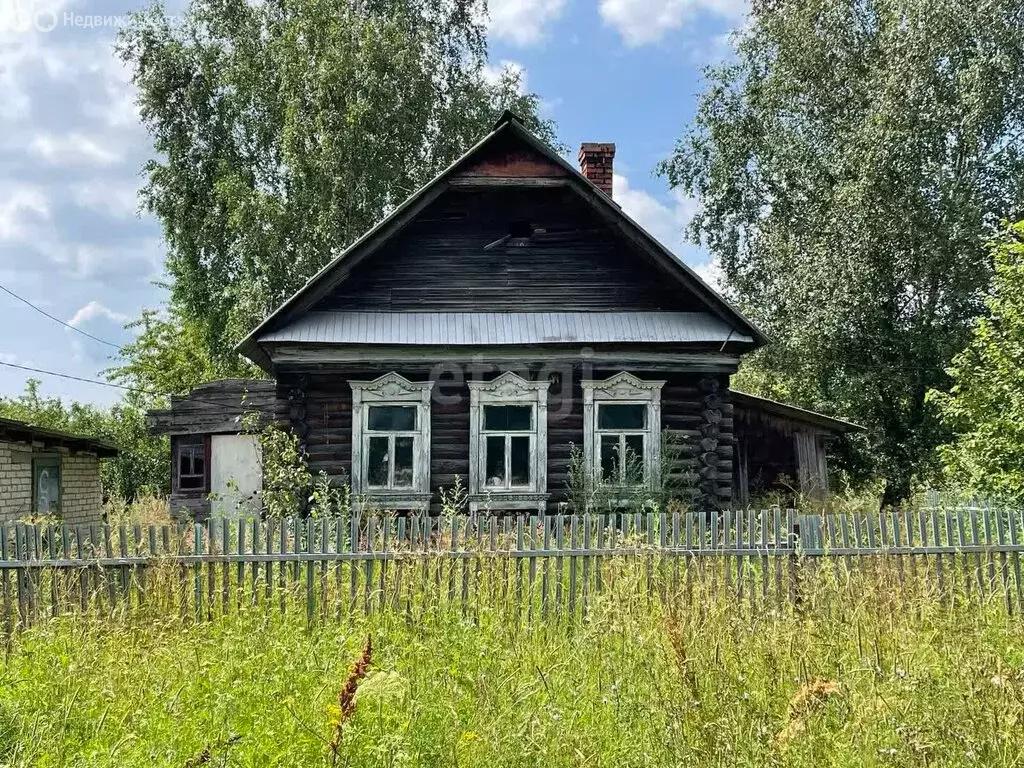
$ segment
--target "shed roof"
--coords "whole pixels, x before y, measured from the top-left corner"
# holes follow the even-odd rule
[[[102,458],[111,458],[119,455],[119,448],[108,441],[41,427],[19,420],[0,418],[0,441],[23,442],[41,442],[48,446],[56,447],[61,446],[74,450],[95,453]]]
[[[491,132],[435,178],[423,186],[327,265],[256,327],[235,349],[269,371],[272,367],[268,356],[260,346],[265,336],[280,329],[301,314],[310,310],[316,303],[347,278],[353,267],[402,230],[416,215],[448,189],[453,176],[488,145],[502,137],[513,136],[565,171],[568,187],[578,194],[615,229],[662,266],[670,277],[702,299],[711,313],[756,346],[766,343],[767,339],[755,325],[701,279],[693,270],[625,213],[616,203],[553,149],[529,131],[513,113],[506,111]]]
[[[746,410],[766,413],[814,426],[822,430],[839,433],[864,432],[866,428],[858,424],[780,402],[733,389],[730,390],[733,403],[738,407]]]
[[[735,332],[726,322],[709,313],[653,311],[634,312],[362,312],[316,311],[300,316],[280,329],[266,333],[260,339],[261,343],[321,343],[409,345],[504,345],[586,343],[694,343],[753,342],[752,337]]]

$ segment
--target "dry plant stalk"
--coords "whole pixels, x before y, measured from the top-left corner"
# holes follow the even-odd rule
[[[359,683],[366,675],[372,659],[372,637],[368,636],[362,652],[352,667],[339,694],[339,713],[333,728],[333,733],[329,746],[332,756],[332,765],[336,764],[340,748],[343,724],[353,714],[355,707],[355,698]]]
[[[822,679],[817,679],[801,687],[790,700],[788,707],[786,725],[779,731],[774,740],[777,747],[784,751],[792,741],[806,731],[808,718],[815,712],[831,697],[840,693],[840,687],[838,683]]]
[[[212,758],[213,749],[216,749],[230,746],[240,740],[241,736],[237,734],[233,734],[227,738],[213,744],[207,744],[199,754],[185,762],[184,768],[197,768],[202,765],[208,764]]]
[[[666,623],[668,637],[676,658],[677,664],[684,679],[691,691],[693,698],[697,701],[699,692],[694,667],[690,662],[683,633],[674,619],[669,618]]]

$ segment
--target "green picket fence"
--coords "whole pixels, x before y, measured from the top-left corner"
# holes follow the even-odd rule
[[[36,525],[18,522],[0,524],[0,578],[2,582],[4,627],[8,635],[43,618],[74,612],[112,615],[137,610],[176,610],[202,621],[247,605],[304,606],[308,622],[356,611],[397,609],[414,618],[438,603],[455,603],[469,614],[496,605],[510,607],[519,619],[581,618],[624,564],[643,569],[641,581],[650,597],[687,600],[697,583],[757,609],[804,606],[807,577],[825,570],[841,583],[884,572],[896,592],[925,592],[939,600],[1001,601],[1010,616],[1024,611],[1020,563],[1020,511],[971,507],[896,511],[870,515],[805,515],[791,509],[725,511],[719,514],[633,512],[516,516],[471,515],[447,517],[370,514],[341,519],[211,520],[203,524],[157,527]]]

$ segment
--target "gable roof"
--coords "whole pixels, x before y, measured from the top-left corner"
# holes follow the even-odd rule
[[[301,288],[274,311],[236,346],[236,350],[266,369],[270,369],[270,360],[259,345],[262,336],[278,329],[301,313],[307,311],[345,280],[354,268],[399,232],[418,214],[452,185],[453,177],[488,146],[506,138],[518,139],[564,172],[564,183],[578,194],[618,233],[645,252],[684,288],[690,291],[703,301],[714,315],[758,346],[767,343],[767,339],[755,325],[708,285],[688,266],[626,214],[616,203],[553,149],[529,131],[514,114],[507,109],[491,131],[447,168],[413,194],[318,272]]]

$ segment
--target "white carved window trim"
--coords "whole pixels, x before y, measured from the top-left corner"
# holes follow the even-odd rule
[[[372,381],[349,381],[352,392],[352,474],[351,481],[354,506],[359,507],[373,505],[391,505],[396,508],[425,510],[429,507],[430,486],[431,395],[434,381],[412,382],[395,372],[390,372]],[[413,437],[413,482],[410,488],[381,488],[369,486],[367,460],[370,432],[368,428],[369,406],[410,406],[416,406],[416,428],[406,434]]]
[[[641,404],[646,406],[646,416],[644,464],[645,487],[651,490],[657,489],[660,485],[661,455],[661,391],[666,382],[662,380],[644,380],[624,371],[602,381],[584,379],[581,383],[584,399],[584,463],[586,475],[596,487],[601,483],[600,444],[600,431],[598,427],[598,407],[601,403],[626,404]]]
[[[489,381],[469,381],[470,399],[470,478],[469,487],[471,512],[492,506],[506,509],[543,509],[547,499],[547,394],[549,386],[547,381],[530,381],[508,371]],[[484,417],[484,407],[490,405],[507,406],[528,405],[533,407],[532,419],[533,429],[528,433],[531,437],[530,466],[531,483],[527,486],[515,486],[507,488],[491,488],[486,485],[486,471]]]

